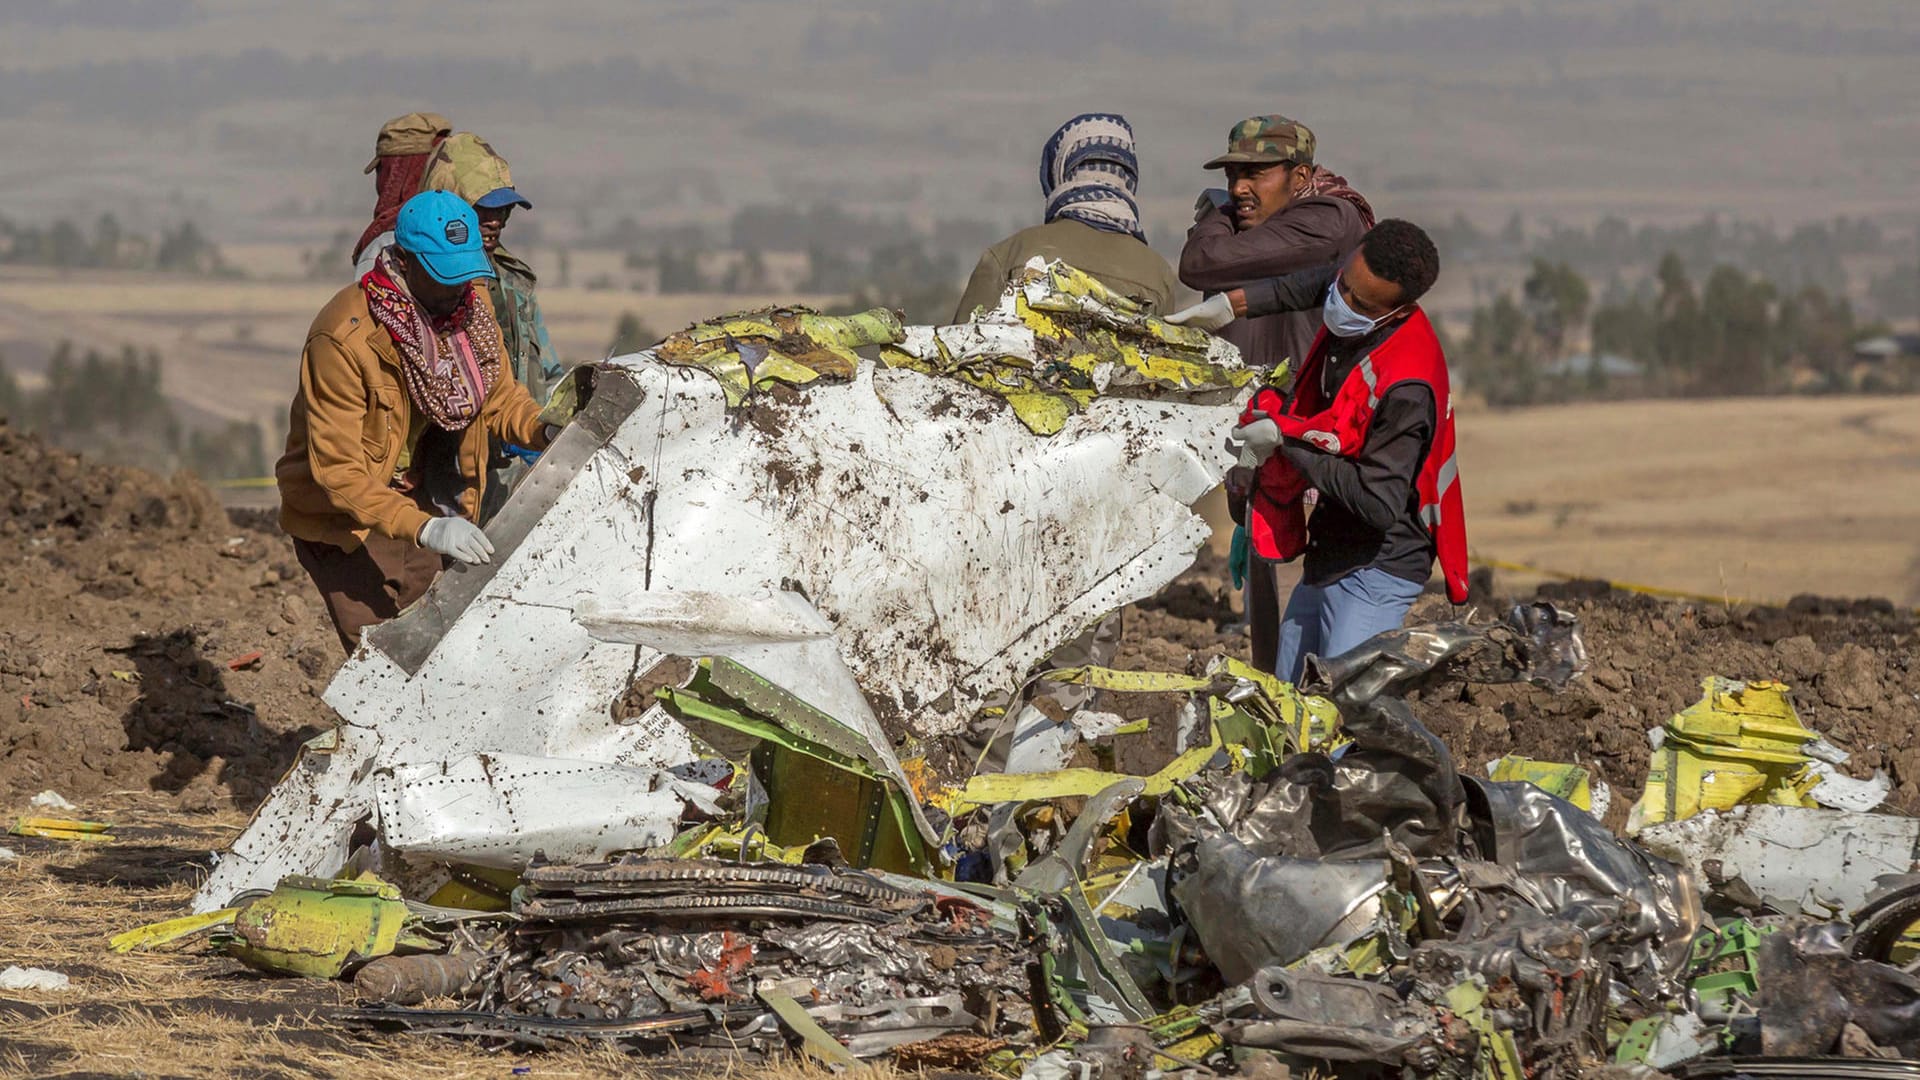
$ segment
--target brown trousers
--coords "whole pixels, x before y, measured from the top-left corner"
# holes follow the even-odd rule
[[[316,585],[348,655],[352,655],[365,628],[393,618],[425,593],[443,567],[442,556],[408,542],[371,534],[364,545],[350,552],[329,544],[299,539],[294,541],[297,558]]]

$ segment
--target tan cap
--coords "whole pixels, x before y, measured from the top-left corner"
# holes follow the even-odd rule
[[[437,142],[452,133],[451,122],[439,114],[428,112],[414,112],[388,120],[381,128],[377,137],[375,156],[362,172],[371,174],[376,168],[380,157],[420,154],[431,151]]]
[[[507,162],[483,140],[473,133],[461,132],[449,137],[438,145],[428,163],[422,183],[422,190],[450,191],[477,207],[494,208],[515,205],[531,208],[532,204],[515,190]]]

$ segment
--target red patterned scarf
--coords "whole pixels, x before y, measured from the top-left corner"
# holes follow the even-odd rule
[[[1367,200],[1348,184],[1345,179],[1322,166],[1315,165],[1311,170],[1307,186],[1301,196],[1325,196],[1343,199],[1353,204],[1361,216],[1365,228],[1370,229],[1376,224],[1374,211]]]
[[[371,315],[390,334],[400,354],[403,377],[412,403],[444,430],[459,431],[468,426],[477,415],[501,373],[501,335],[490,302],[483,297],[476,302],[477,287],[470,286],[457,309],[445,318],[429,319],[402,285],[403,278],[387,251],[361,280]]]

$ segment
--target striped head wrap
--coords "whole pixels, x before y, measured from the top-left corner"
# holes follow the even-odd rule
[[[1065,216],[1104,231],[1129,234],[1144,240],[1135,196],[1138,186],[1138,169],[1133,130],[1125,118],[1116,114],[1090,113],[1078,115],[1061,126],[1044,145],[1040,166],[1041,188],[1047,200],[1045,222]]]

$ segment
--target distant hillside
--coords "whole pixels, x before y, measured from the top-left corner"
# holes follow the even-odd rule
[[[1140,132],[1148,225],[1179,229],[1231,122],[1254,112],[1285,111],[1318,129],[1324,162],[1356,181],[1383,211],[1441,219],[1458,210],[1494,226],[1513,211],[1585,222],[1611,211],[1635,219],[1692,219],[1707,211],[1791,223],[1843,214],[1913,217],[1912,180],[1920,165],[1920,121],[1911,113],[1920,30],[1907,0],[1811,5],[1774,0],[1676,0],[1672,2],[1449,0],[1414,6],[1380,0],[1321,6],[1256,0],[1184,7],[1141,0],[983,0],[965,5],[579,2],[539,9],[493,0],[460,7],[465,24],[449,25],[446,9],[367,2],[296,6],[232,0],[92,0],[0,6],[0,136],[8,147],[0,213],[27,219],[116,207],[131,228],[195,216],[222,242],[327,238],[366,211],[372,187],[360,172],[380,120],[417,107],[439,108],[507,153],[550,236],[633,217],[648,225],[723,218],[729,208],[761,201],[838,202],[871,214],[1012,220],[1037,214],[1036,151],[1055,123],[1080,110],[1121,110]]]

